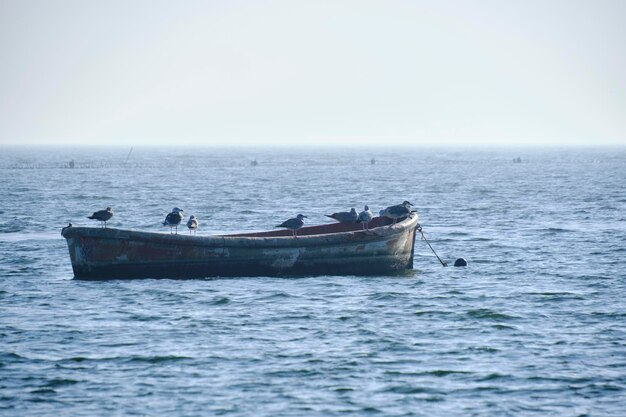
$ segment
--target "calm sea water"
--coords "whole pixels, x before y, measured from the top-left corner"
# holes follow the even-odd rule
[[[117,149],[1,148],[0,159],[0,414],[10,416],[70,415],[75,416],[146,415],[193,416],[626,416],[626,149],[393,150],[151,149]],[[414,275],[399,277],[358,277],[262,278],[85,282],[73,280],[66,244],[59,231],[70,221],[75,225],[94,225],[84,217],[109,205],[116,211],[110,227],[169,232],[160,224],[174,205],[201,219],[200,234],[266,229],[300,212],[309,216],[309,223],[326,223],[324,214],[369,204],[375,211],[408,198],[418,208],[425,233],[441,257],[450,262],[465,256],[468,268],[442,268],[425,243],[417,241]]]

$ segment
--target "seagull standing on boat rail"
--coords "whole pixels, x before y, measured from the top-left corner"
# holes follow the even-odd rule
[[[190,233],[190,235],[193,230],[194,236],[199,225],[199,223],[195,215],[191,215],[189,219],[186,224],[189,230]]]
[[[294,238],[297,237],[297,229],[298,229],[302,228],[304,224],[304,220],[303,219],[307,217],[301,214],[298,214],[295,218],[291,218],[276,226],[274,227],[279,227],[286,228],[292,230],[292,234]]]
[[[177,233],[177,227],[181,222],[183,219],[183,210],[176,207],[172,209],[172,212],[167,215],[164,222],[163,223],[164,226],[169,226],[171,234],[172,234],[172,228],[176,226],[176,235]]]
[[[106,229],[106,222],[112,218],[113,214],[113,209],[110,207],[108,207],[104,210],[97,211],[92,214],[92,215],[87,217],[88,219],[92,219],[100,221],[102,226]]]
[[[358,218],[358,222],[362,223],[363,225],[363,229],[369,229],[369,223],[373,218],[373,214],[367,205],[364,206],[364,211],[360,212]]]
[[[350,212],[340,212],[334,213],[330,215],[325,215],[328,217],[332,218],[337,221],[341,223],[355,223],[358,221],[359,217],[358,213],[356,212],[355,208],[351,208]]]
[[[395,224],[398,219],[408,216],[411,212],[412,203],[408,202],[409,201],[405,201],[401,204],[388,207],[382,211],[381,216],[384,216],[393,219],[393,224]]]

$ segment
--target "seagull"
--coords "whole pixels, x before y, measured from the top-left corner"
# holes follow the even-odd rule
[[[364,211],[360,212],[358,216],[358,220],[357,222],[363,223],[363,227],[365,230],[365,228],[369,229],[369,223],[373,218],[373,214],[367,205],[364,206]]]
[[[297,237],[297,229],[303,228],[304,222],[303,218],[307,218],[308,217],[301,214],[298,214],[295,218],[291,218],[276,226],[274,227],[279,227],[286,228],[292,230],[292,234],[294,238]]]
[[[340,212],[334,213],[330,215],[325,215],[328,217],[332,218],[341,223],[355,223],[358,221],[359,217],[358,213],[356,212],[355,208],[351,208],[350,212]]]
[[[186,224],[189,230],[190,235],[193,229],[194,236],[199,225],[199,223],[195,215],[191,215],[189,219]]]
[[[183,219],[182,210],[176,207],[172,209],[172,212],[167,215],[164,222],[163,221],[163,225],[168,226],[170,226],[170,230],[172,234],[172,228],[176,226],[176,235],[177,233],[177,228],[178,224],[180,224]]]
[[[108,207],[104,210],[97,211],[92,214],[92,215],[87,217],[88,219],[92,219],[97,220],[101,222],[101,225],[106,228],[106,222],[112,218],[113,214],[113,209],[110,207]]]
[[[395,224],[398,219],[405,217],[411,213],[411,209],[412,203],[408,202],[409,201],[405,201],[401,204],[388,207],[382,211],[381,216],[384,216],[393,219],[393,224]]]

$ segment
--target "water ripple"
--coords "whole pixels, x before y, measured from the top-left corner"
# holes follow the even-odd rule
[[[393,151],[279,151],[175,150],[136,151],[137,163],[123,167],[112,150],[95,157],[89,150],[72,153],[78,168],[68,169],[66,155],[58,152],[0,153],[0,170],[5,170],[0,212],[0,298],[3,307],[0,322],[0,415],[20,416],[61,415],[84,416],[135,415],[312,416],[471,416],[494,415],[537,416],[587,415],[622,416],[626,400],[626,333],[623,295],[626,290],[626,277],[621,268],[626,240],[624,185],[626,152],[600,150],[527,152],[523,164],[511,165],[511,151]],[[66,247],[58,231],[69,222],[87,225],[86,215],[109,204],[116,209],[113,226],[162,231],[159,223],[174,204],[201,217],[201,234],[271,228],[279,220],[304,210],[312,223],[326,222],[323,213],[367,204],[378,209],[407,198],[417,204],[428,240],[447,262],[463,256],[470,261],[467,268],[443,268],[423,241],[416,241],[415,273],[394,277],[239,278],[235,279],[110,281],[90,282],[73,280]],[[192,177],[196,193],[161,184],[186,184]],[[398,177],[411,181],[388,180],[391,166]],[[244,206],[244,214],[233,216],[233,205]],[[250,169],[250,160],[257,159],[260,165]]]

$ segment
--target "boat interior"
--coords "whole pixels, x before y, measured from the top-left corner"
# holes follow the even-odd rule
[[[363,223],[330,223],[330,224],[307,226],[297,230],[297,236],[305,236],[329,234],[356,231],[360,231],[364,229]],[[224,236],[237,237],[275,237],[292,236],[292,231],[287,229],[277,229],[273,231],[271,231],[224,235]],[[392,224],[393,220],[386,217],[375,217],[369,223],[368,228],[371,229]]]

